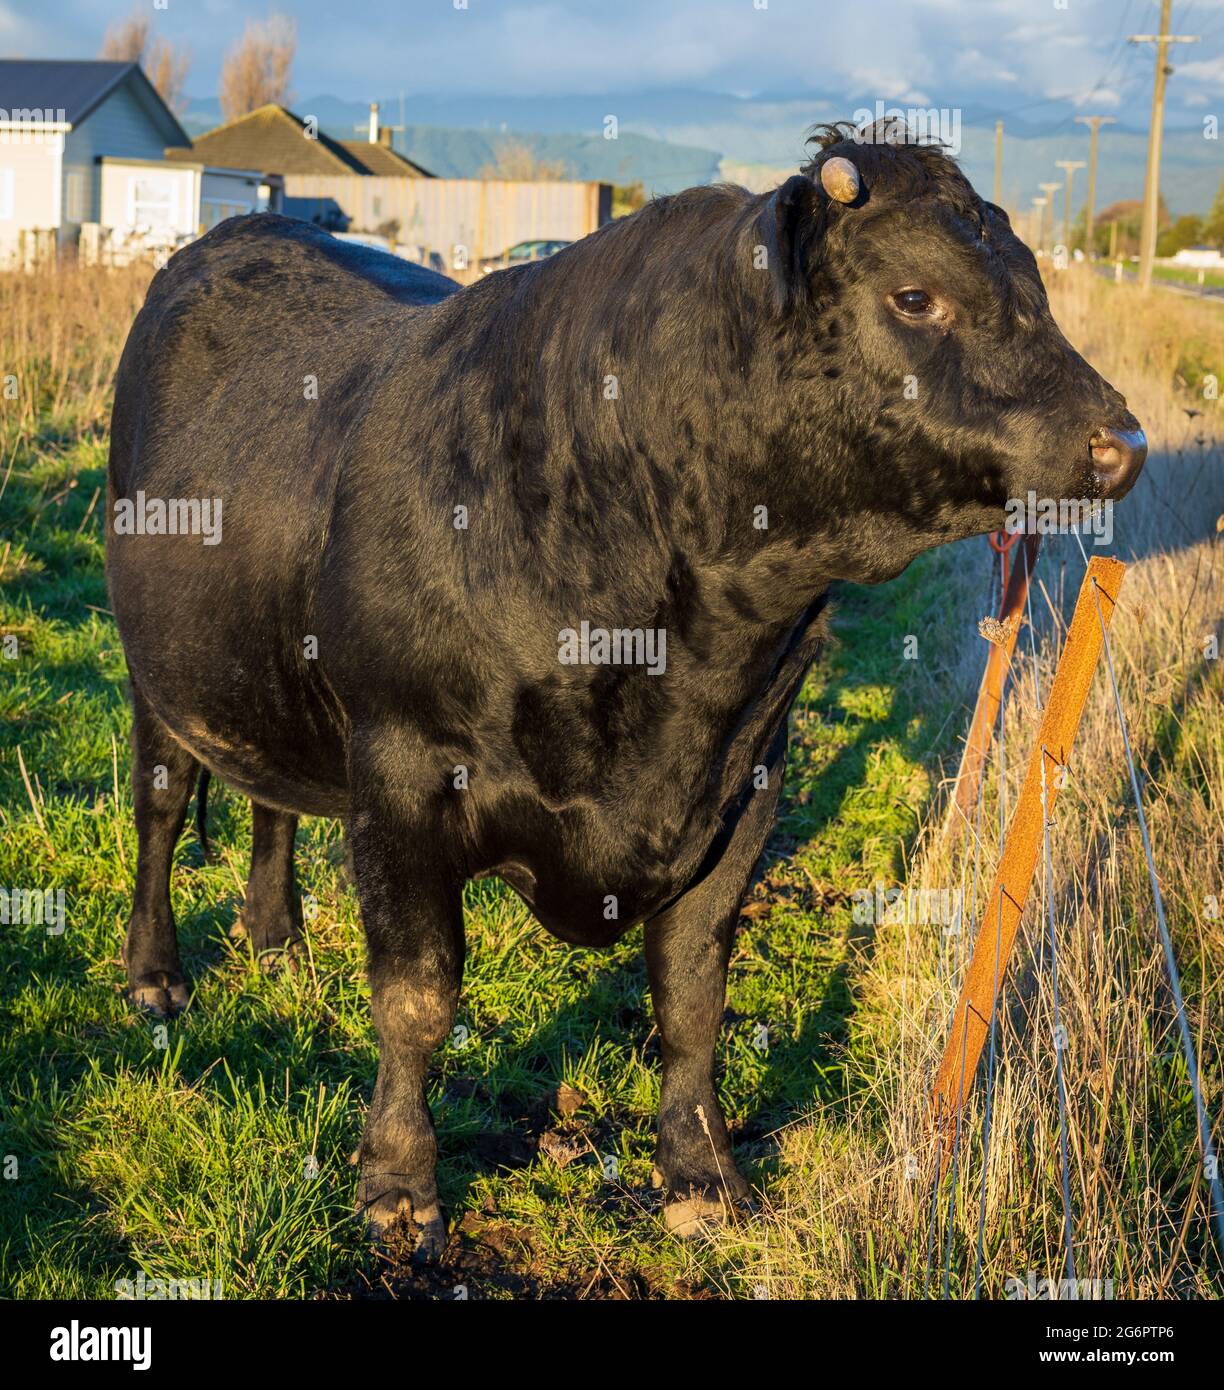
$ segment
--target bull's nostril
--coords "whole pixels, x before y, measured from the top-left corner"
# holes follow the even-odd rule
[[[1101,428],[1093,433],[1089,440],[1089,451],[1095,475],[1104,496],[1117,497],[1123,495],[1130,488],[1146,460],[1147,444],[1143,429],[1125,430]]]
[[[1116,446],[1111,443],[1099,442],[1094,442],[1091,447],[1091,452],[1094,462],[1099,465],[1110,468],[1120,465],[1122,461],[1122,457]],[[1099,436],[1094,436],[1094,441],[1099,439]]]

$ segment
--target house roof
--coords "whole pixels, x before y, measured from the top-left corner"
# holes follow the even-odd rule
[[[0,106],[11,116],[14,111],[38,110],[44,113],[63,111],[63,120],[73,127],[79,126],[113,91],[129,82],[135,95],[169,145],[184,146],[190,143],[187,134],[137,63],[99,60],[42,60],[0,59]]]
[[[426,169],[385,145],[378,143],[346,140],[339,142],[348,153],[363,165],[369,174],[377,176],[397,176],[417,178],[427,178],[434,177]]]
[[[305,120],[281,105],[268,104],[196,138],[190,150],[166,149],[167,158],[205,161],[211,165],[258,169],[284,175],[367,175],[372,174],[424,177],[426,172],[394,152],[380,146],[336,140],[321,131],[309,139],[304,134]]]
[[[259,169],[280,174],[363,174],[367,171],[336,142],[321,131],[312,139],[304,135],[305,120],[278,104],[268,104],[196,138],[190,150],[166,150],[168,158],[206,161],[211,165]]]

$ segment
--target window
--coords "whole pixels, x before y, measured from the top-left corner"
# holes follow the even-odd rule
[[[133,226],[145,226],[157,229],[170,229],[176,224],[178,215],[178,183],[176,177],[164,175],[141,175],[130,177],[128,181],[128,225]]]
[[[12,168],[0,168],[0,220],[11,220],[14,216],[14,194],[15,172]]]
[[[85,173],[79,170],[69,170],[65,177],[65,197],[64,220],[70,223],[79,223],[85,221]]]
[[[214,199],[202,199],[201,220],[204,230],[209,230],[220,222],[231,217],[246,215],[250,213],[251,209],[247,204],[230,203]]]

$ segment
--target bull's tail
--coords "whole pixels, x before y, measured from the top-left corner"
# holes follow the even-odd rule
[[[213,856],[207,836],[207,801],[208,789],[211,778],[210,770],[205,766],[201,766],[196,792],[195,829],[205,860],[211,860]]]

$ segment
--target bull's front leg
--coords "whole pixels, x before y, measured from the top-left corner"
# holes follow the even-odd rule
[[[439,815],[431,821],[366,787],[355,800],[349,825],[357,889],[367,944],[373,1018],[380,1045],[378,1074],[360,1148],[359,1208],[366,1213],[372,1238],[378,1239],[400,1216],[410,1221],[419,1257],[436,1258],[446,1244],[446,1226],[436,1186],[437,1141],[425,1094],[430,1055],[448,1036],[453,1025],[463,970],[462,878],[446,860],[446,839]]]
[[[734,1165],[730,1140],[715,1086],[715,1053],[725,1006],[727,969],[742,898],[772,827],[784,769],[786,744],[783,730],[768,764],[768,787],[753,791],[717,865],[665,912],[646,925],[645,942],[652,1000],[662,1046],[662,1080],[654,1180],[666,1190],[664,1213],[667,1228],[682,1236],[697,1235],[708,1221],[718,1221],[749,1197],[749,1187]]]

